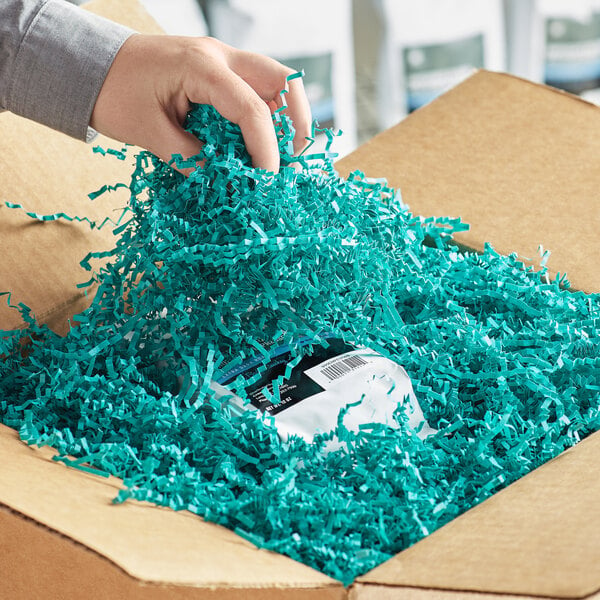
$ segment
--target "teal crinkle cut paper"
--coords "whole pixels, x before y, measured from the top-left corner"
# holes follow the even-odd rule
[[[550,281],[546,272],[526,268],[515,255],[502,256],[487,245],[483,253],[460,251],[451,235],[467,226],[455,218],[424,219],[410,213],[397,191],[356,171],[344,180],[335,173],[330,152],[295,158],[290,153],[294,130],[281,110],[274,117],[283,165],[278,175],[252,168],[238,127],[222,119],[211,107],[199,105],[188,114],[187,128],[205,142],[199,157],[204,163],[187,178],[145,151],[135,157],[128,208],[115,227],[115,249],[82,258],[88,270],[94,257],[110,255],[108,264],[90,275],[100,287],[90,308],[74,318],[78,324],[63,338],[38,323],[26,307],[20,307],[28,329],[1,333],[0,348],[0,421],[17,430],[26,443],[53,446],[65,464],[123,478],[124,487],[114,502],[135,498],[193,513],[227,527],[261,547],[280,552],[347,583],[428,534],[600,428],[600,296],[567,290],[565,280]],[[291,345],[295,357],[311,349],[295,342],[308,337],[318,344],[331,337],[376,350],[406,368],[427,420],[438,432],[422,440],[398,412],[398,427],[363,426],[357,434],[339,427],[310,444],[296,437],[283,444],[269,420],[252,411],[236,414],[216,398],[210,384],[230,364],[267,353],[270,340]],[[324,443],[333,436],[342,441],[340,449],[323,453]],[[243,381],[232,386],[243,397]]]

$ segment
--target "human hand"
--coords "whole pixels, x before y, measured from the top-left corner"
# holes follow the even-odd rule
[[[281,104],[280,90],[286,89],[286,78],[293,70],[265,56],[236,49],[212,38],[203,37],[155,36],[134,34],[124,43],[110,68],[93,109],[90,124],[96,131],[123,142],[141,146],[168,162],[175,153],[187,158],[198,153],[203,143],[181,127],[192,102],[212,105],[225,118],[239,125],[254,166],[274,172],[279,171],[279,152],[271,115]],[[297,154],[307,145],[305,138],[310,135],[312,117],[301,79],[297,78],[287,83],[289,90],[286,96],[287,112],[296,130],[294,149]]]

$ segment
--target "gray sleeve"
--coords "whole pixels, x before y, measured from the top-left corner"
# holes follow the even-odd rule
[[[85,140],[92,111],[107,73],[120,47],[134,31],[60,0],[0,0],[0,107],[58,130],[76,138]]]

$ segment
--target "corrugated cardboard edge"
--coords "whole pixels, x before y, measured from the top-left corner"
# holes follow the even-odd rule
[[[258,548],[223,527],[208,523],[186,511],[177,512],[145,503],[130,501],[116,507],[112,502],[122,484],[118,479],[101,477],[80,472],[51,460],[55,453],[51,448],[32,448],[22,443],[14,430],[0,424],[0,505],[2,523],[0,541],[0,580],[27,582],[27,577],[18,570],[27,567],[18,556],[37,552],[37,540],[44,538],[49,546],[40,556],[41,560],[50,559],[48,577],[60,573],[60,566],[50,564],[57,554],[47,555],[55,545],[71,553],[83,552],[82,560],[95,563],[95,568],[112,573],[115,578],[119,572],[144,585],[165,585],[177,588],[260,590],[273,589],[308,593],[317,590],[331,598],[340,598],[344,588],[340,583],[302,564],[278,554]],[[56,539],[50,543],[50,535],[55,535]],[[14,537],[6,532],[13,529]]]

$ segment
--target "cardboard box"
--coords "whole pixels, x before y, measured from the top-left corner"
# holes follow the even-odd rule
[[[108,599],[289,599],[491,600],[581,598],[600,599],[600,433],[595,434],[354,582],[350,588],[291,559],[257,548],[227,530],[188,514],[131,501],[119,506],[110,505],[121,483],[74,471],[51,460],[52,450],[28,448],[13,430],[0,425],[0,597],[15,600],[67,598]],[[500,251],[535,257],[539,243],[552,250],[550,271],[568,271],[573,287],[587,292],[600,291],[600,275],[594,259],[599,249],[600,207],[597,196],[600,185],[600,109],[565,94],[505,75],[480,72],[338,163],[341,175],[358,168],[402,188],[403,197],[415,213],[462,216],[473,228],[457,236],[458,242],[479,250],[487,240]],[[106,183],[128,180],[131,164],[92,154],[90,147],[8,114],[0,115],[0,288],[13,290],[12,303],[25,302],[58,331],[66,331],[69,317],[90,301],[74,285],[89,277],[77,264],[87,251],[111,246],[111,229],[93,230],[74,222],[35,223],[2,205],[8,200],[40,213],[64,212],[101,220],[128,200],[121,192],[89,204],[85,195]],[[149,32],[157,28],[133,0],[97,0],[90,7]],[[14,311],[0,308],[0,328],[19,326]]]

